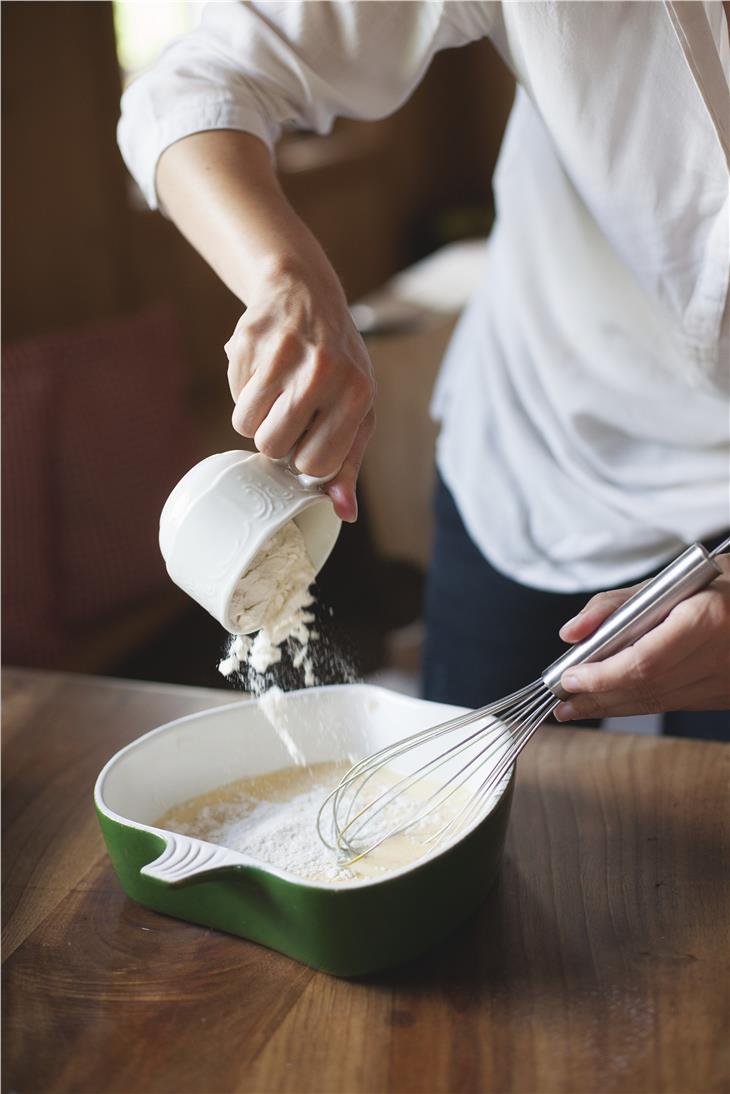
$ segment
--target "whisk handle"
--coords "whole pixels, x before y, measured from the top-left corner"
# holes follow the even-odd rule
[[[573,647],[554,662],[542,673],[542,679],[553,694],[559,699],[566,699],[569,695],[561,688],[560,679],[565,670],[576,665],[601,660],[630,645],[664,620],[671,610],[679,603],[711,583],[722,572],[702,544],[695,544],[690,547],[613,612],[589,638]]]

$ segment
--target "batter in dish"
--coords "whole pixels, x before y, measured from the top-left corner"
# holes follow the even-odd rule
[[[424,840],[452,818],[466,799],[456,794],[445,808],[436,812],[418,827],[418,835],[411,832],[392,837],[363,859],[349,866],[343,866],[319,838],[316,825],[318,812],[326,796],[339,782],[350,765],[332,762],[285,768],[271,773],[237,780],[174,807],[156,822],[156,826],[211,842],[251,856],[262,862],[310,880],[340,882],[380,876],[413,863],[430,850]],[[428,784],[420,784],[419,798],[426,799],[429,793]],[[393,775],[384,779],[383,789],[398,777]],[[390,815],[389,823],[394,824],[398,815]]]

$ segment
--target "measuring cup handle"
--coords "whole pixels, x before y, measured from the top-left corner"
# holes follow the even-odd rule
[[[286,456],[281,458],[274,459],[271,461],[285,467],[293,474],[294,474],[304,488],[320,488],[335,478],[337,473],[324,477],[311,476],[297,470],[293,461],[294,447]]]
[[[694,544],[634,594],[608,617],[588,639],[574,646],[549,666],[542,674],[542,680],[558,699],[569,698],[559,682],[566,669],[577,665],[604,659],[633,643],[664,620],[672,609],[679,603],[708,585],[722,572],[702,544]]]

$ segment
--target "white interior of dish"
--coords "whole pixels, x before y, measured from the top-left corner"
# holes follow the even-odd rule
[[[98,806],[118,819],[151,827],[165,812],[187,800],[241,778],[264,774],[290,766],[293,760],[255,698],[179,719],[151,731],[115,755],[100,774],[95,793]],[[360,758],[410,735],[464,713],[464,709],[412,698],[371,685],[355,684],[312,688],[285,695],[285,727],[309,763]],[[443,741],[435,740],[427,749],[433,757],[444,749]],[[511,776],[511,766],[504,776],[493,804],[499,799]],[[447,780],[454,768],[447,763],[438,774]]]

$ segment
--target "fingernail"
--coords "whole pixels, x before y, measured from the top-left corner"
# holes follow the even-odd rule
[[[358,512],[357,501],[352,495],[348,495],[343,493],[340,495],[342,500],[343,509],[346,514],[343,519],[349,523],[354,523],[357,519]]]
[[[327,491],[339,511],[342,520],[348,523],[353,523],[357,520],[358,512],[357,500],[340,485],[335,485]]]
[[[574,671],[567,671],[561,678],[561,684],[565,690],[572,691],[580,691],[584,686],[583,676],[579,673]]]
[[[556,709],[554,713],[557,721],[561,723],[576,718],[577,714],[573,705],[569,702],[562,702]]]

